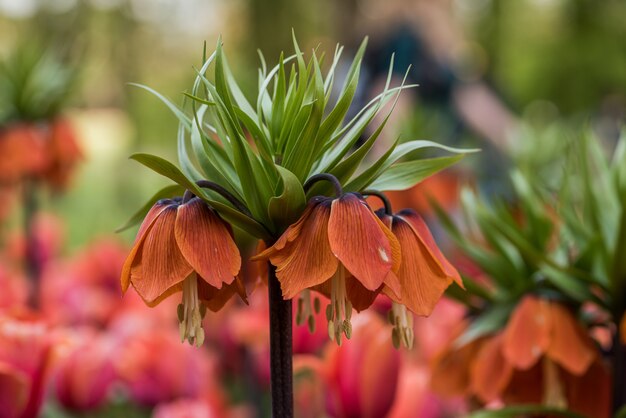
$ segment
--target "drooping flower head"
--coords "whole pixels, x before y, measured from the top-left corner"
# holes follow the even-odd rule
[[[600,418],[609,416],[610,377],[603,363],[599,352],[592,339],[567,306],[560,302],[530,295],[523,298],[515,308],[505,327],[497,333],[479,338],[462,345],[454,343],[436,360],[432,379],[433,389],[445,395],[473,395],[482,402],[502,401],[513,404],[535,403],[558,408],[567,408],[587,416]]]
[[[319,196],[313,198],[298,221],[289,227],[273,245],[256,256],[254,260],[269,260],[276,268],[276,274],[281,284],[284,299],[290,299],[304,291],[307,298],[311,288],[330,297],[330,303],[326,309],[330,338],[341,344],[342,333],[350,339],[352,308],[360,311],[369,307],[383,287],[399,293],[399,284],[395,274],[400,266],[400,245],[391,232],[375,215],[360,195],[353,193],[346,193],[334,198]],[[307,314],[313,314],[309,307]],[[310,308],[310,299],[306,303]]]
[[[200,346],[204,339],[204,332],[200,323],[207,309],[218,311],[233,294],[237,293],[245,299],[245,291],[237,275],[241,266],[241,258],[229,225],[223,221],[215,211],[199,198],[194,197],[190,199],[166,199],[158,201],[147,214],[140,228],[134,245],[123,267],[121,279],[123,292],[132,285],[148,306],[154,306],[170,295],[182,291],[182,302],[178,307],[181,339]]]
[[[463,286],[458,272],[442,254],[422,217],[411,209],[405,209],[393,215],[387,203],[386,208],[378,210],[376,214],[392,232],[399,242],[402,256],[399,270],[396,274],[399,284],[399,292],[390,291],[385,288],[385,292],[394,303],[389,318],[394,326],[394,344],[402,343],[406,347],[412,347],[413,334],[412,315],[405,310],[407,309],[420,316],[429,316],[449,285],[454,281],[460,286]]]

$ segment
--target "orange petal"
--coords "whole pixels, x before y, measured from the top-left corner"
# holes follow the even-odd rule
[[[607,369],[600,359],[596,359],[583,376],[577,376],[564,373],[564,377],[566,389],[566,394],[568,402],[568,408],[587,417],[596,418],[609,418],[611,414],[611,376]]]
[[[511,365],[518,369],[527,370],[537,363],[538,360],[547,349],[550,342],[550,331],[551,323],[550,318],[549,305],[547,301],[531,296],[527,296],[518,304],[510,318],[504,332],[504,341],[503,350],[504,356]]]
[[[473,362],[470,370],[472,391],[477,395],[479,399],[486,403],[499,399],[502,393],[509,383],[512,376],[513,370],[511,366],[502,355],[502,347],[503,337],[501,333],[484,343]]]
[[[167,200],[163,200],[156,202],[146,215],[139,229],[133,246],[123,265],[121,276],[121,285],[123,294],[128,289],[131,279],[131,268],[137,257],[139,251],[147,234],[152,227],[156,219],[161,213],[173,201]]]
[[[403,218],[397,216],[392,226],[392,230],[400,243],[403,259],[397,276],[400,282],[401,290],[400,294],[401,299],[396,301],[401,303],[418,315],[429,316],[446,289],[452,281],[439,262],[432,254],[417,234],[414,228]]]
[[[333,201],[328,227],[328,236],[332,252],[342,263],[351,274],[362,283],[364,287],[370,290],[377,290],[381,285],[385,277],[391,269],[393,264],[393,257],[391,245],[385,233],[381,227],[381,223],[366,204],[354,194],[348,193]]]
[[[286,242],[282,248],[278,247],[270,257],[272,264],[276,266],[276,274],[281,284],[284,299],[294,298],[300,291],[322,283],[329,279],[337,271],[338,261],[331,251],[328,238],[328,222],[331,211],[327,204],[321,203],[305,213],[299,222],[299,235],[291,242]]]
[[[430,384],[433,391],[445,397],[461,396],[468,395],[470,388],[470,364],[475,357],[483,342],[483,339],[473,341],[458,348],[451,346],[446,349],[434,358],[433,363],[431,380]]]
[[[368,308],[372,305],[383,286],[375,291],[369,290],[362,285],[361,282],[349,274],[346,274],[345,278],[346,286],[346,294],[354,309],[358,312],[360,312]]]
[[[322,200],[318,198],[312,198],[301,216],[294,224],[290,225],[274,244],[268,248],[260,252],[251,258],[252,261],[257,261],[268,260],[278,252],[282,250],[290,243],[299,237],[302,228],[307,221],[311,214],[311,213]]]
[[[220,290],[210,285],[200,276],[198,282],[198,296],[206,305],[209,310],[216,312],[220,310],[233,295],[237,293],[241,296],[243,287],[243,285],[239,279],[236,279],[232,284],[224,284]],[[245,301],[245,290],[243,290],[243,298]]]
[[[597,356],[597,353],[590,338],[568,309],[564,306],[555,302],[550,304],[550,311],[552,327],[551,340],[547,350],[547,355],[554,361],[571,373],[579,376],[586,372]]]
[[[391,271],[386,275],[383,281],[385,285],[385,295],[389,292],[394,295],[394,297],[390,296],[391,299],[398,301],[401,297],[401,285],[397,275],[401,265],[402,258],[401,247],[399,242],[391,230],[392,226],[393,218],[381,211],[376,213],[378,222],[379,222],[381,228],[389,240],[392,252],[392,260],[393,262]]]
[[[181,253],[176,242],[174,231],[177,210],[176,206],[167,206],[156,219],[151,229],[146,235],[142,246],[141,261],[141,268],[131,273],[132,284],[143,299],[149,303],[154,302],[171,288],[184,280],[193,270]]]
[[[505,404],[516,404],[531,403],[538,404],[542,402],[543,398],[543,383],[542,365],[539,361],[535,366],[527,370],[514,370],[509,383],[502,397]]]
[[[429,251],[437,260],[441,265],[446,274],[456,282],[460,287],[464,288],[460,275],[456,269],[445,257],[437,245],[427,225],[421,216],[411,209],[405,209],[396,214],[408,223],[414,230],[417,235]]]
[[[200,198],[194,198],[188,202],[181,204],[178,208],[175,224],[175,235],[178,246],[184,257],[197,273],[210,285],[217,288],[221,288],[223,283],[231,284],[241,267],[241,258],[238,248],[233,239],[227,224],[223,221]]]

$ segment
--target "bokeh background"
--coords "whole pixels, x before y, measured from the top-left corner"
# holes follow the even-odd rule
[[[420,85],[404,93],[385,133],[386,139],[430,139],[444,144],[482,149],[428,186],[445,208],[455,208],[460,184],[474,184],[488,197],[507,198],[512,191],[506,173],[514,163],[540,176],[565,141],[583,130],[591,130],[607,145],[617,140],[626,116],[626,2],[619,0],[344,0],[0,0],[0,60],[19,50],[49,51],[78,72],[64,114],[71,121],[84,156],[63,193],[38,192],[39,209],[50,216],[42,221],[42,240],[65,266],[83,263],[76,276],[94,277],[110,263],[110,276],[102,286],[115,288],[116,274],[136,230],[113,234],[154,192],[169,182],[126,158],[134,152],[149,152],[175,161],[177,119],[158,98],[128,83],[147,85],[180,104],[201,62],[204,44],[211,52],[221,35],[232,68],[244,91],[255,94],[260,49],[269,66],[277,61],[281,51],[293,52],[292,29],[305,52],[315,47],[331,55],[337,43],[345,45],[348,57],[366,35],[370,39],[355,105],[363,105],[382,88],[394,52],[394,78]],[[102,351],[75,364],[99,364],[95,359],[111,356],[110,348],[123,339],[127,353],[178,353],[191,359],[185,364],[175,364],[170,367],[190,373],[200,369],[208,373],[223,367],[223,352],[252,346],[239,360],[254,370],[237,380],[238,365],[226,364],[230,374],[200,391],[219,393],[219,405],[239,405],[252,398],[252,406],[209,414],[201,405],[171,404],[157,417],[265,416],[255,408],[267,408],[267,394],[254,389],[256,381],[268,380],[263,366],[267,347],[263,343],[265,323],[258,320],[266,308],[261,298],[252,302],[252,314],[241,310],[229,317],[219,316],[209,321],[223,347],[200,359],[168,344],[170,334],[157,341],[150,341],[132,348],[132,320],[102,319],[117,342],[103,343]],[[100,411],[101,416],[150,416],[155,405],[185,398],[187,392],[173,390],[162,396],[145,389],[176,375],[176,371],[164,370],[160,379],[123,377],[141,408]],[[463,311],[445,300],[430,322],[417,322],[423,340],[419,355],[429,359],[446,338]],[[23,223],[24,213],[17,197],[0,224],[2,247],[11,249]],[[432,399],[420,406],[420,417],[463,415],[465,404]],[[410,390],[426,390],[426,371],[406,375],[413,386],[403,386],[403,399],[410,399]],[[318,404],[320,395],[312,386],[299,390],[298,401],[305,405]],[[56,400],[45,409],[47,416],[95,416],[96,412],[65,413]],[[319,350],[325,336],[299,337],[302,352]],[[135,301],[114,309],[129,311],[146,309]],[[397,369],[398,354],[394,352],[385,368]],[[394,417],[411,417],[397,406]],[[51,274],[70,275],[57,265]],[[76,394],[67,388],[66,407]],[[417,202],[425,212],[429,211],[425,200]],[[132,357],[123,361],[135,364],[141,361]],[[157,321],[172,313],[164,309]]]

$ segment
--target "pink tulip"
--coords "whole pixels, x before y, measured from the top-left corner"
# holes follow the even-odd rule
[[[122,301],[121,292],[119,288],[119,276],[126,254],[126,248],[112,240],[103,240],[94,244],[68,261],[50,263],[44,272],[42,279],[41,306],[46,315],[54,324],[89,325],[99,327],[105,326],[118,311]]]
[[[127,390],[130,397],[137,403],[150,406],[169,401],[182,397],[196,397],[209,392],[220,395],[220,389],[216,381],[217,371],[217,360],[208,350],[181,344],[175,329],[165,328],[161,330],[152,329],[132,336],[126,340],[120,348],[115,360],[117,373]]]
[[[44,391],[53,359],[53,340],[48,331],[47,327],[41,322],[30,319],[19,319],[2,316],[0,322],[0,418],[37,418],[43,399]]]
[[[3,291],[0,291],[0,311],[15,310],[25,306],[28,296],[28,283],[22,275],[16,272],[6,264],[0,262],[0,287]]]
[[[391,340],[391,328],[377,315],[367,312],[353,316],[352,323],[353,328],[352,339],[344,341],[342,347],[332,343],[328,344],[323,359],[319,359],[312,356],[300,356],[295,359],[296,370],[301,372],[308,369],[318,373],[322,380],[325,393],[326,413],[335,418],[382,418],[387,416],[396,395],[401,358],[399,351],[394,349]]]
[[[443,400],[430,390],[430,372],[429,367],[412,364],[406,362],[403,366],[399,381],[398,392],[393,407],[390,412],[388,418],[432,418],[462,416],[466,414],[466,408],[464,402],[461,398]]]
[[[116,378],[114,367],[112,360],[117,347],[115,341],[104,334],[98,335],[90,332],[80,337],[80,341],[74,342],[65,357],[60,363],[56,372],[55,389],[57,399],[66,409],[74,411],[88,411],[96,409],[106,402],[110,391]]]

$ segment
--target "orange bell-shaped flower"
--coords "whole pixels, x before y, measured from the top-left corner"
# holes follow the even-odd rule
[[[182,339],[200,345],[205,337],[200,323],[207,307],[213,311],[218,311],[235,292],[245,299],[245,291],[237,275],[241,266],[241,258],[229,225],[201,199],[195,197],[186,202],[179,199],[167,199],[157,202],[147,214],[140,228],[134,245],[123,267],[121,281],[123,292],[131,285],[149,306],[154,306],[171,294],[182,290],[182,303],[177,307]]]
[[[276,268],[276,275],[281,284],[283,298],[289,299],[308,289],[319,291],[332,299],[326,310],[329,323],[329,336],[341,344],[341,335],[351,336],[351,315],[353,307],[359,311],[368,308],[385,285],[394,292],[400,291],[396,274],[400,265],[400,245],[389,229],[379,220],[361,197],[353,193],[347,193],[335,198],[318,196],[312,199],[298,221],[289,227],[273,245],[253,258],[253,260],[269,260]]]

